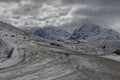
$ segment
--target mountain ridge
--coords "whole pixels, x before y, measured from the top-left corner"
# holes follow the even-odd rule
[[[57,27],[43,27],[45,28],[41,28],[35,31],[34,34],[44,38],[52,40],[65,39],[69,38],[71,34],[65,30],[61,29]]]
[[[75,30],[71,36],[70,39],[73,40],[80,40],[81,39],[90,41],[99,40],[104,40],[115,39],[119,40],[120,38],[120,33],[119,33],[116,31],[110,28],[105,28],[95,24],[90,24],[84,23],[80,28]]]

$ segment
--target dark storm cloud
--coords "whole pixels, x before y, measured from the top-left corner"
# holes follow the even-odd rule
[[[80,21],[80,25],[82,22],[91,21],[97,23],[108,25],[112,23],[113,25],[115,21],[119,21],[120,19],[120,0],[63,0],[63,5],[72,5],[76,4],[81,5],[88,5],[88,7],[82,9],[80,8],[75,11],[75,13],[74,11],[72,15],[76,16],[72,19],[74,20],[74,23],[72,21],[73,25],[75,22],[75,25],[77,21],[78,22]],[[75,20],[75,18],[76,17],[82,16],[80,15],[88,17],[87,18],[82,20],[81,22],[81,20],[78,21],[78,19]]]
[[[120,0],[63,0],[63,3],[68,4],[90,4],[99,5],[97,4],[104,5],[114,5],[115,6],[120,4]]]
[[[9,2],[13,3],[14,2],[18,2],[18,3],[17,7],[16,5],[13,9],[7,10],[11,12],[11,16],[17,15],[22,16],[23,16],[22,18],[31,16],[30,20],[32,17],[33,19],[31,20],[36,20],[36,19],[40,20],[50,20],[55,19],[56,22],[58,22],[57,24],[61,23],[60,18],[63,22],[63,20],[66,20],[64,25],[62,26],[67,26],[72,28],[75,27],[79,26],[85,22],[87,22],[91,21],[91,22],[105,25],[114,24],[120,20],[120,0],[0,0],[0,2],[4,2],[9,3]],[[64,12],[68,14],[63,15]],[[29,21],[29,19],[29,18],[25,20]],[[8,9],[6,8],[4,9],[6,9],[5,11]],[[52,24],[51,22],[50,26]],[[2,7],[1,9],[3,9]],[[35,19],[33,18],[37,18]],[[37,21],[33,21],[35,22]],[[69,22],[70,21],[72,22]]]
[[[98,16],[102,15],[100,16],[104,15],[102,16],[107,15],[105,16],[109,15],[107,16],[111,15],[115,16],[113,15],[117,16],[120,15],[120,0],[63,0],[63,3],[66,4],[72,4],[70,5],[75,4],[85,4],[93,7],[89,8],[88,6],[88,8],[81,10],[79,9],[75,12],[74,13],[87,15],[92,16]],[[98,10],[93,10],[97,8],[98,8]]]
[[[0,2],[20,2],[20,0],[0,0]]]
[[[80,10],[76,10],[73,15],[78,15],[76,16],[82,15],[90,17],[94,17],[95,16],[100,17],[104,16],[103,17],[107,16],[105,17],[109,16],[113,17],[118,16],[120,15],[120,8],[112,8],[114,9],[110,8],[101,8],[97,10],[91,9],[86,9]]]
[[[120,15],[120,0],[63,0],[63,3],[66,4],[85,4],[93,7],[89,7],[81,10],[82,9],[79,9],[73,13],[76,13],[73,15],[77,15],[75,14],[79,15],[83,15],[91,17],[95,17],[95,16],[99,17],[100,16],[101,17],[102,16],[106,17],[104,16],[112,16],[110,17],[115,16],[113,17],[118,16]]]

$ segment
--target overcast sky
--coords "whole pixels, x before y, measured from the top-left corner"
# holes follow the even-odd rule
[[[87,22],[91,22],[104,26],[109,26],[117,30],[120,30],[120,0],[0,0],[0,19],[16,26],[21,27],[35,27],[54,26],[61,26],[73,28],[78,27],[83,23]]]

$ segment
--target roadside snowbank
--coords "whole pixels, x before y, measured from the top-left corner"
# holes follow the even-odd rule
[[[102,57],[110,59],[117,61],[120,61],[120,56],[118,55],[105,55],[107,56],[102,56]]]

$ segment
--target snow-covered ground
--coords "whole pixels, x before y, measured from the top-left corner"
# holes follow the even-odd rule
[[[7,44],[9,44],[12,48],[13,46],[13,52],[10,54],[12,54],[10,58],[6,60],[1,63],[0,64],[0,69],[10,67],[15,65],[19,63],[23,60],[23,55],[20,55],[18,51],[18,48],[16,44],[8,40],[5,40]]]
[[[37,41],[31,38],[32,36],[24,34],[22,33],[25,33],[9,25],[6,26],[6,24],[0,22],[0,38],[5,42],[12,48],[14,48],[12,55],[5,61],[0,63],[0,80],[99,80],[119,80],[120,78],[120,64],[110,60],[101,58],[101,57],[86,55],[88,54],[83,55],[81,51],[69,50],[72,48],[76,48],[76,46],[82,50],[84,50],[83,53],[88,52],[92,53],[93,51],[97,51],[91,48],[91,44],[89,44],[83,41],[79,43],[81,43],[82,44],[77,45],[78,43],[72,43],[67,42],[65,43],[67,44],[54,42],[48,43],[51,42],[46,40],[44,44],[42,44],[43,42],[39,40],[40,41]],[[25,55],[25,59],[23,60],[23,59]],[[3,68],[8,68],[6,69],[1,69]],[[21,62],[22,59],[23,61]],[[12,66],[15,65],[17,66]],[[2,27],[1,25],[2,23]]]
[[[120,61],[120,56],[118,55],[108,55],[104,56],[100,56],[106,58],[117,61]]]

